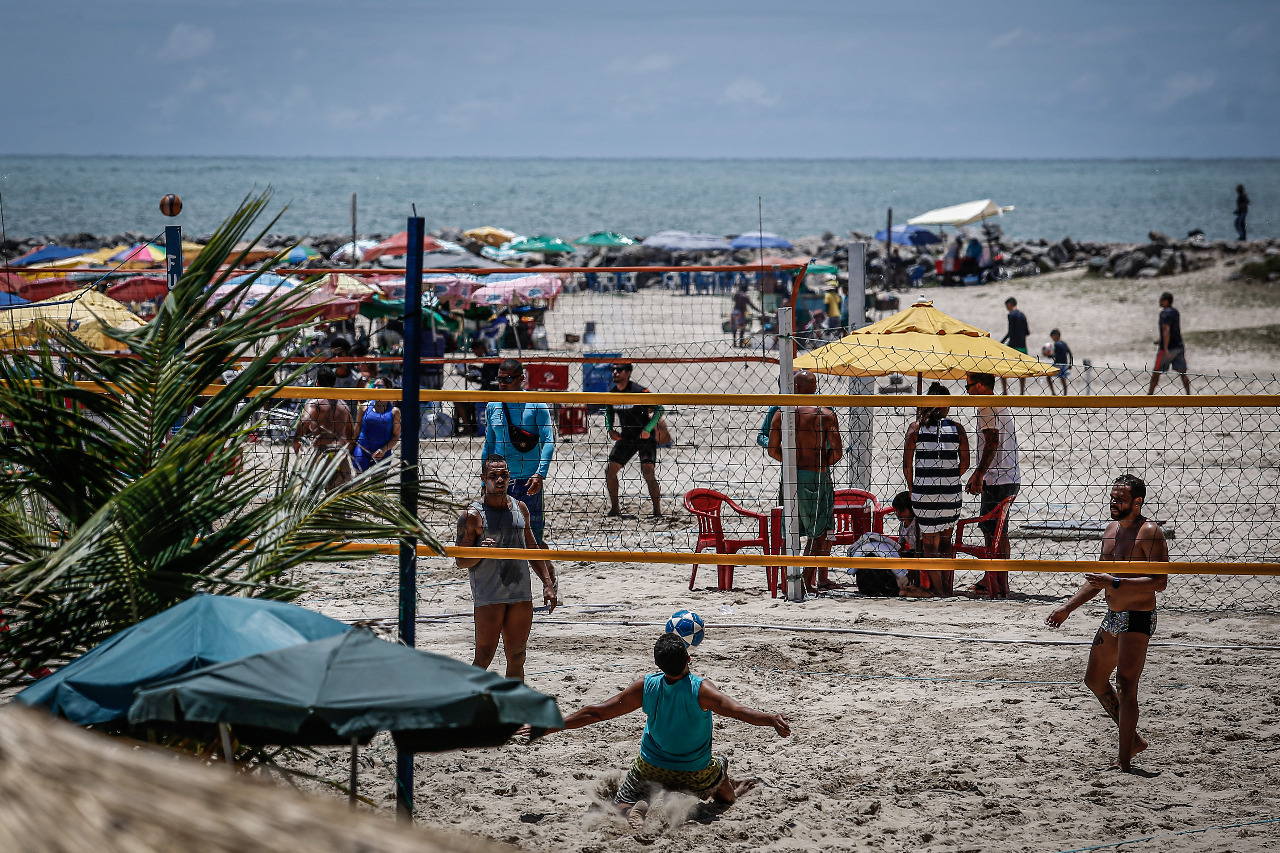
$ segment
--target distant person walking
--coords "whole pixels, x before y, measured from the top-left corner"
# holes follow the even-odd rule
[[[1238,236],[1238,241],[1247,241],[1246,219],[1250,202],[1250,200],[1242,184],[1238,184],[1236,188],[1236,200],[1234,226]]]
[[[1159,348],[1149,387],[1149,395],[1155,393],[1161,374],[1167,372],[1170,366],[1179,373],[1186,393],[1191,394],[1190,382],[1188,376],[1184,345],[1180,330],[1180,315],[1177,309],[1173,307],[1173,295],[1168,291],[1161,295],[1159,302],[1161,309],[1158,322],[1159,338],[1156,344]]]
[[[1062,387],[1062,392],[1064,396],[1068,394],[1068,381],[1070,374],[1070,368],[1074,362],[1072,352],[1066,342],[1062,340],[1060,330],[1054,328],[1050,333],[1051,343],[1050,352],[1054,366],[1059,369],[1058,377],[1061,381]],[[1054,394],[1053,376],[1047,377],[1050,393]]]
[[[1030,334],[1029,326],[1025,315],[1017,307],[1017,299],[1010,296],[1004,303],[1007,310],[1007,330],[1000,342],[1024,354],[1028,354],[1027,339]],[[1019,378],[1021,395],[1026,393],[1026,378]],[[1007,378],[1001,377],[1003,395],[1008,393],[1008,387]]]

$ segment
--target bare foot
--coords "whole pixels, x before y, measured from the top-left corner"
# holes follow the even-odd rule
[[[631,807],[627,815],[627,821],[629,826],[634,833],[641,833],[649,807],[648,801],[640,800]]]
[[[1139,734],[1135,733],[1131,758],[1142,752],[1148,748],[1148,742]]]
[[[733,782],[733,786],[735,797],[739,797],[756,787],[757,781],[754,777]]]

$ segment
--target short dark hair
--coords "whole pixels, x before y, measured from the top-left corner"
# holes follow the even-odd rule
[[[1016,307],[1017,303],[1016,298],[1012,297],[1008,297],[1005,301],[1005,305],[1012,305]]]
[[[629,372],[633,371],[633,363],[618,362],[612,363],[612,368],[622,369]]]
[[[1168,301],[1171,305],[1174,300],[1174,295],[1170,292],[1163,292],[1160,297],[1160,301]]]
[[[674,633],[664,633],[654,644],[654,657],[655,663],[664,674],[673,677],[677,677],[683,674],[689,658],[685,641],[678,635]]]
[[[927,395],[950,395],[950,390],[940,382],[934,380],[927,389]]]
[[[510,372],[514,371],[518,375],[522,375],[524,372],[523,364],[518,360],[509,358],[503,360],[499,365],[499,369]]]
[[[506,459],[502,454],[492,453],[483,458],[481,469],[482,476],[486,470],[489,464],[495,462],[500,462],[505,465],[508,464]]]
[[[1059,335],[1060,337],[1061,333],[1060,330],[1056,328],[1054,328],[1049,333],[1051,337],[1055,335]]]
[[[320,367],[317,372],[316,383],[318,387],[336,387],[336,371],[330,367]]]
[[[896,511],[914,511],[911,498],[911,493],[907,491],[903,491],[894,496],[892,503],[892,508]]]
[[[1130,492],[1131,497],[1137,499],[1145,499],[1146,495],[1146,486],[1143,480],[1135,475],[1128,473],[1120,475],[1114,482],[1114,485],[1121,486],[1127,486]]]
[[[969,374],[969,382],[974,383],[981,384],[994,390],[995,384],[995,378],[993,374],[981,372],[974,372]]]

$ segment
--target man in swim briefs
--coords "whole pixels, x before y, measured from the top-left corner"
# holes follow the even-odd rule
[[[574,729],[606,721],[642,708],[647,718],[637,757],[614,798],[614,806],[626,815],[633,830],[641,830],[652,786],[689,793],[701,799],[713,798],[726,806],[753,787],[753,781],[730,779],[727,758],[712,755],[713,713],[758,726],[772,727],[781,738],[790,735],[789,720],[781,713],[772,714],[746,707],[721,692],[710,680],[690,673],[690,660],[684,640],[674,633],[665,633],[654,644],[654,660],[660,671],[637,679],[617,695],[598,704],[587,706],[565,718],[564,729]]]
[[[834,487],[829,468],[843,457],[843,448],[838,421],[832,409],[818,406],[798,406],[795,413],[795,432],[797,479],[797,498],[800,533],[809,539],[803,554],[826,556],[830,554],[831,541],[828,535],[834,528]],[[804,583],[808,592],[837,588],[829,579],[829,570],[826,566],[819,568],[812,567],[804,569]],[[771,420],[767,454],[779,462],[783,460],[781,437],[782,412],[778,410]],[[813,395],[817,392],[817,378],[807,370],[797,370],[794,375],[795,394]]]
[[[1084,585],[1068,602],[1054,609],[1045,620],[1050,627],[1060,627],[1074,610],[1095,597],[1099,591],[1105,591],[1108,609],[1093,642],[1084,681],[1119,728],[1119,769],[1130,773],[1132,757],[1148,747],[1146,740],[1137,733],[1139,681],[1144,667],[1148,643],[1156,628],[1156,594],[1167,588],[1167,574],[1087,573]],[[1115,480],[1110,497],[1111,522],[1104,534],[1100,559],[1104,561],[1133,561],[1168,562],[1168,550],[1161,528],[1140,514],[1147,493],[1143,480],[1126,473]],[[1115,672],[1117,690],[1112,688],[1110,675]]]

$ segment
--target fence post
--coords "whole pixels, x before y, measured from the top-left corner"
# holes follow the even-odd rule
[[[1091,359],[1083,359],[1085,382],[1085,391],[1086,395],[1091,395],[1092,373],[1093,367]]]
[[[784,406],[780,409],[782,417],[781,433],[783,512],[785,534],[784,547],[787,555],[798,555],[801,549],[797,500],[797,465],[795,435],[795,406]],[[793,360],[793,308],[780,306],[777,313],[780,393],[795,394]],[[804,601],[803,567],[787,566],[786,572],[785,598],[789,601]]]
[[[848,487],[861,489],[869,491],[871,486],[871,461],[874,421],[874,409],[865,407],[850,407],[849,412],[850,434],[846,452]],[[851,241],[848,245],[848,300],[849,330],[866,326],[866,255],[867,243]],[[847,394],[874,394],[874,380],[868,377],[849,377]]]
[[[418,455],[420,418],[420,359],[422,292],[423,276],[422,269],[425,219],[411,216],[408,220],[408,233],[405,281],[405,309],[402,375],[400,500],[408,513],[416,518],[418,509]],[[399,554],[399,635],[401,642],[410,647],[415,646],[416,612],[416,538],[401,539]],[[413,753],[397,750],[396,800],[397,816],[401,822],[412,822],[414,810],[413,797]]]

